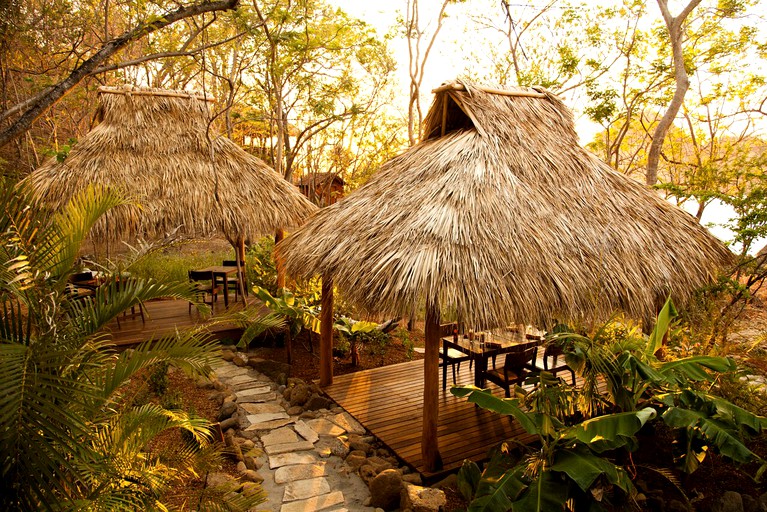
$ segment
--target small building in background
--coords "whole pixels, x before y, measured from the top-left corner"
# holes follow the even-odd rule
[[[334,173],[324,172],[326,173],[311,173],[302,177],[297,184],[300,191],[313,203],[321,207],[333,204],[339,200],[344,194],[344,188],[345,182],[340,176]]]

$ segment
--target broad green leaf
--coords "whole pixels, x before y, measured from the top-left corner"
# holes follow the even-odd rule
[[[604,458],[597,456],[585,449],[577,449],[573,450],[563,449],[556,453],[551,470],[566,473],[585,493],[600,475],[604,475],[611,484],[617,485],[626,492],[630,491],[631,483],[622,469]]]
[[[659,371],[665,376],[668,381],[676,383],[685,382],[676,377],[678,375],[688,380],[699,381],[712,381],[715,377],[705,369],[720,373],[733,371],[737,368],[735,362],[730,358],[710,356],[693,356],[663,363],[659,367]]]
[[[511,509],[513,499],[517,498],[526,486],[521,479],[523,468],[517,467],[506,472],[496,479],[482,479],[483,485],[478,487],[478,494],[474,500],[469,504],[468,512],[505,512]]]
[[[372,331],[377,328],[378,324],[374,322],[362,321],[358,321],[352,324],[351,331],[353,333],[367,333]]]
[[[662,414],[663,421],[672,428],[682,428],[699,431],[702,437],[722,454],[738,462],[748,462],[754,460],[756,456],[744,445],[734,428],[720,421],[710,417],[703,412],[684,409],[677,407],[672,407]]]
[[[516,399],[504,399],[496,397],[488,390],[482,390],[473,386],[455,386],[451,388],[451,393],[459,397],[467,397],[469,402],[474,403],[483,408],[501,414],[510,415],[517,419],[525,430],[530,434],[539,434],[534,414],[523,411],[519,406],[519,401]]]
[[[458,489],[462,496],[467,502],[471,501],[476,491],[481,475],[481,471],[475,462],[470,460],[465,460],[460,469],[457,475]]]
[[[563,510],[568,497],[568,484],[559,479],[558,475],[549,470],[545,470],[531,483],[520,499],[512,503],[512,512],[550,512]]]
[[[656,411],[651,408],[645,408],[641,410],[607,415],[589,419],[562,432],[562,439],[578,440],[598,452],[615,449],[625,446],[633,441],[633,437],[647,421],[656,416]]]
[[[667,332],[672,321],[679,315],[670,296],[664,305],[657,318],[656,324],[649,338],[647,346],[646,354],[648,357],[653,355],[660,349],[664,337]]]

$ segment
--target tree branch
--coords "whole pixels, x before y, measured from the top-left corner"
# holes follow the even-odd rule
[[[691,0],[676,18],[672,17],[668,9],[667,0],[657,0],[660,9],[669,33],[669,39],[672,46],[673,61],[676,86],[675,92],[666,112],[661,119],[653,133],[651,146],[649,151],[646,172],[646,185],[651,186],[656,185],[660,152],[667,132],[682,105],[689,86],[689,79],[685,67],[682,44],[682,27],[687,16],[702,0]]]
[[[131,43],[180,20],[209,12],[235,9],[240,0],[219,0],[212,2],[206,1],[177,9],[149,22],[143,23],[104,44],[101,49],[74,69],[70,75],[36,97],[36,101],[16,111],[23,111],[22,115],[7,128],[0,132],[0,147],[5,145],[19,135],[27,131],[35,120],[45,113],[49,108],[70,91],[85,78],[91,74],[111,57]]]
[[[161,52],[148,55],[135,59],[114,64],[99,67],[91,72],[89,76],[111,71],[153,60],[175,57],[190,56],[200,53],[202,51],[222,45],[234,40],[242,36],[245,32],[241,32],[236,35],[221,41],[210,43],[192,50]]]

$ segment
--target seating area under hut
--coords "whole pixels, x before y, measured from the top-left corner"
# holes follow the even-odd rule
[[[62,208],[75,193],[92,185],[117,188],[136,203],[108,211],[92,233],[94,242],[108,247],[119,240],[160,239],[170,236],[194,238],[223,237],[233,245],[239,270],[243,261],[245,240],[300,225],[316,208],[291,184],[262,161],[210,127],[212,98],[203,94],[128,86],[115,88],[103,86],[99,91],[100,105],[96,117],[100,121],[72,150],[63,162],[51,157],[26,179],[43,206],[53,209]]]
[[[549,327],[554,320],[607,318],[618,309],[637,319],[653,317],[668,296],[683,305],[695,288],[715,278],[718,268],[731,263],[731,253],[691,217],[640,184],[615,171],[579,146],[571,112],[558,97],[543,89],[485,87],[466,82],[450,82],[435,90],[435,99],[425,120],[424,140],[388,162],[367,183],[337,203],[319,212],[276,247],[291,274],[304,277],[323,276],[323,315],[332,309],[333,287],[343,291],[344,297],[369,311],[404,317],[425,305],[426,352],[423,367],[423,400],[412,404],[422,416],[420,460],[427,471],[437,471],[443,464],[438,430],[440,397],[439,362],[441,312],[453,311],[461,325],[485,330],[515,324]],[[330,329],[323,331],[321,346],[321,386],[333,384]],[[364,410],[375,410],[373,392]],[[355,382],[371,384],[360,376]]]

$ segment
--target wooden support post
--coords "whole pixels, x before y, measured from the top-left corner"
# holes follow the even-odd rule
[[[320,326],[320,387],[330,386],[333,382],[333,357],[332,353],[333,341],[333,284],[332,279],[327,275],[322,276],[322,288]]]
[[[442,469],[443,464],[439,450],[437,433],[439,409],[439,349],[441,340],[439,327],[440,315],[437,304],[427,303],[426,310],[425,333],[424,386],[424,395],[421,452],[425,467],[428,471],[433,472]]]
[[[281,259],[275,255],[275,263],[277,274],[277,279],[276,286],[278,290],[285,287],[285,272],[284,265]],[[275,245],[279,243],[284,237],[284,232],[282,229],[278,229],[275,234]]]
[[[245,244],[243,235],[237,238],[235,249],[235,257],[237,269],[237,285],[239,289],[238,291],[243,305],[245,307],[247,306],[247,302],[245,298],[246,290],[244,265],[245,259]]]

